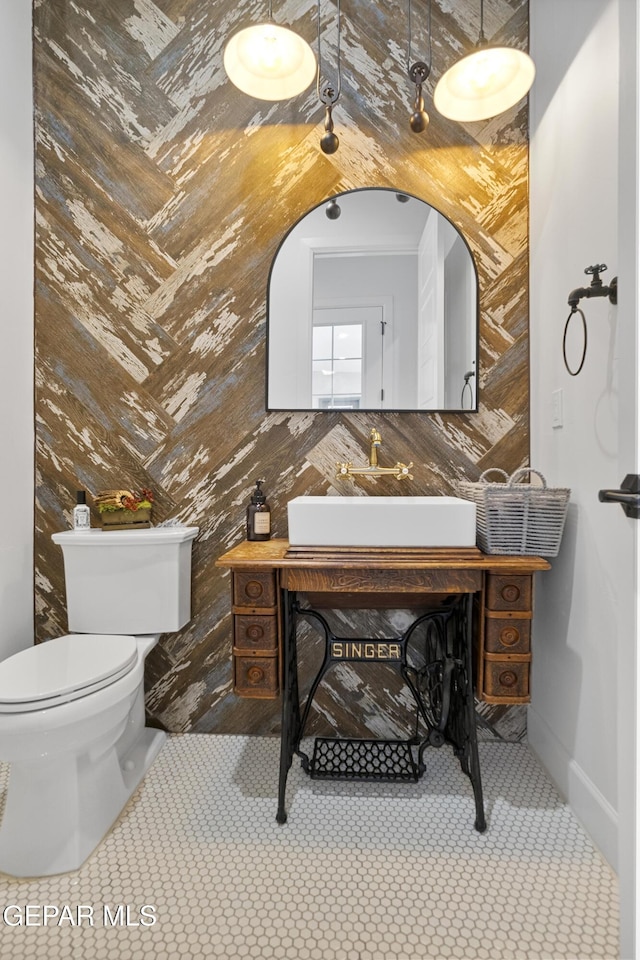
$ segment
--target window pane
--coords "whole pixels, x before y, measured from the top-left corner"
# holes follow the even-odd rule
[[[341,394],[359,394],[361,391],[361,361],[359,360],[336,360],[334,364],[333,390],[334,395]]]
[[[333,375],[331,369],[331,360],[314,360],[312,363],[312,394],[316,395],[331,396],[333,389]]]
[[[340,358],[360,358],[362,355],[362,325],[348,325],[337,325],[334,329],[334,356]]]
[[[332,357],[332,326],[313,326],[313,332],[312,357],[314,360],[328,358]]]
[[[363,329],[361,324],[322,324],[313,326],[312,331],[313,344],[312,369],[312,407],[323,409],[357,409],[361,403]]]

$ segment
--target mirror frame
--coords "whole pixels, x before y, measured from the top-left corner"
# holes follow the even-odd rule
[[[323,414],[375,413],[379,414],[394,413],[453,414],[473,414],[479,412],[479,358],[480,336],[480,291],[478,269],[469,242],[458,226],[436,206],[410,192],[392,187],[374,186],[367,186],[346,190],[323,199],[307,210],[289,227],[279,243],[271,261],[268,275],[266,305],[265,372],[265,408],[267,412],[293,412]],[[473,391],[474,405],[469,408],[458,407],[454,408],[362,407],[352,409],[300,407],[269,406],[269,358],[271,320],[271,289],[275,264],[284,245],[292,232],[312,212],[327,205],[331,201],[346,196],[366,191],[372,191],[402,194],[429,207],[450,224],[462,241],[469,255],[475,281],[475,339],[474,378],[475,382]]]

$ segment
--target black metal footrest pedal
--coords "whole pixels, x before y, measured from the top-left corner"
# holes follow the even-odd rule
[[[329,738],[316,738],[312,757],[308,772],[312,779],[357,780],[388,782],[400,781],[415,782],[420,778],[421,772],[414,758],[409,742],[401,740],[368,740]]]

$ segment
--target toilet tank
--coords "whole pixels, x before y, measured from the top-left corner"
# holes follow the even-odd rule
[[[65,573],[68,627],[71,632],[138,635],[176,631],[186,624],[191,616],[191,562],[192,544],[199,527],[173,527],[169,526],[127,531],[105,531],[98,529],[59,532],[52,535],[53,541],[62,547]]]

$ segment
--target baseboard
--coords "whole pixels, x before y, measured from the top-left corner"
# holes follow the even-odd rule
[[[527,720],[527,742],[541,762],[562,795],[566,799],[575,815],[612,868],[617,872],[618,854],[618,814],[578,764],[568,753],[544,719],[530,707]]]

